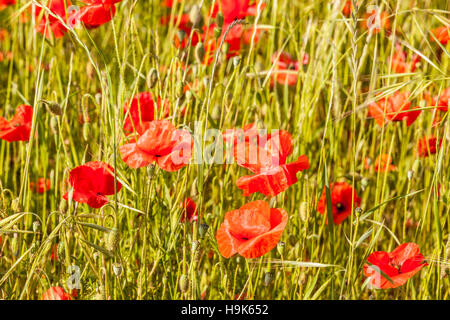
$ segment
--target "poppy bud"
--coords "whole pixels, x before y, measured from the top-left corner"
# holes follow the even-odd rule
[[[17,199],[12,200],[11,205],[11,209],[16,213],[22,211],[22,209],[19,198],[15,198]]]
[[[300,205],[300,207],[299,214],[302,221],[304,221],[304,222],[308,220],[308,203],[305,201],[303,201]]]
[[[64,255],[65,250],[65,246],[63,241],[60,241],[57,246],[57,255],[60,260]]]
[[[106,243],[106,249],[113,253],[115,253],[117,250],[119,245],[120,239],[120,232],[117,228],[113,228],[107,235],[105,245]]]
[[[188,90],[187,92],[186,90],[185,97],[187,102],[190,102],[192,98],[192,94],[190,90]]]
[[[163,276],[162,280],[163,286],[167,286],[168,279],[167,276]]]
[[[369,184],[369,180],[367,178],[363,178],[361,181],[361,187],[363,191],[364,191]]]
[[[408,180],[412,180],[412,179],[414,175],[414,171],[412,170],[408,170],[407,175]]]
[[[277,244],[277,250],[281,257],[282,255],[283,257],[285,247],[285,243],[281,241]]]
[[[214,36],[216,39],[220,37],[221,35],[221,28],[216,28],[218,27],[214,28]]]
[[[32,227],[33,227],[33,231],[36,233],[38,232],[41,225],[39,221],[34,221]]]
[[[271,285],[273,281],[274,276],[272,272],[266,272],[264,276],[264,285],[267,286]]]
[[[175,87],[175,94],[177,98],[181,98],[183,96],[184,92],[184,87],[182,82],[181,81],[177,81]]]
[[[183,293],[187,291],[189,286],[189,280],[187,275],[183,274],[184,275],[181,275],[179,282],[179,287],[181,291]]]
[[[154,68],[152,68],[149,72],[147,78],[147,82],[149,89],[154,88],[158,80],[158,74],[156,69]]]
[[[113,266],[113,271],[116,276],[119,277],[121,276],[123,269],[121,264],[119,263],[114,263]]]
[[[182,30],[178,30],[176,34],[176,38],[178,39],[179,43],[183,42],[183,41],[186,36],[186,32]]]
[[[49,112],[56,116],[61,116],[62,114],[62,109],[60,105],[56,102],[51,101],[41,100],[41,102],[45,104]]]
[[[222,13],[220,11],[217,15],[216,20],[217,26],[220,28],[222,28],[224,23],[224,17]]]
[[[58,134],[58,120],[56,116],[52,116],[50,120],[50,127],[53,134],[56,135]]]
[[[204,46],[202,42],[199,42],[196,46],[195,48],[194,55],[197,62],[199,64],[203,63],[205,55],[205,50]]]
[[[419,171],[420,167],[420,160],[416,159],[413,164],[412,170],[416,173]]]
[[[192,24],[196,26],[200,25],[202,20],[202,17],[199,6],[197,5],[193,5],[190,10],[189,15],[189,19]]]
[[[241,57],[240,56],[236,56],[234,57],[233,57],[232,61],[234,68],[237,68],[239,65],[241,61]]]
[[[356,207],[355,209],[355,213],[356,212],[358,216],[363,212],[363,209],[360,207]]]
[[[207,224],[203,223],[199,225],[199,235],[200,239],[203,239],[207,232],[209,228],[209,226]]]
[[[35,241],[31,244],[30,252],[33,254],[36,253],[39,247],[39,242]]]
[[[82,132],[84,140],[87,142],[88,142],[90,138],[89,134],[90,128],[90,124],[89,122],[85,122],[83,125],[83,132]]]

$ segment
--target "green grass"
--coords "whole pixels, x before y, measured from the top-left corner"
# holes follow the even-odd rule
[[[35,114],[33,126],[38,135],[29,142],[0,143],[0,299],[39,299],[44,291],[55,285],[66,287],[69,265],[80,267],[82,288],[77,299],[233,299],[235,295],[257,299],[449,299],[449,277],[439,277],[448,264],[449,218],[449,152],[450,124],[446,113],[440,127],[432,127],[434,110],[426,109],[409,129],[404,122],[390,123],[382,128],[368,117],[367,105],[377,93],[400,89],[412,91],[412,106],[419,105],[425,90],[435,96],[450,85],[450,47],[440,46],[430,40],[430,30],[449,23],[450,7],[446,0],[406,1],[362,1],[356,17],[343,18],[340,2],[271,0],[258,18],[248,17],[246,22],[267,26],[264,35],[258,43],[244,47],[239,65],[221,58],[207,67],[195,62],[193,49],[179,51],[171,42],[177,29],[159,24],[160,18],[170,12],[157,1],[121,1],[113,21],[94,30],[77,29],[61,39],[48,41],[35,31],[32,22],[19,23],[18,10],[31,3],[21,0],[19,4],[0,12],[1,27],[8,30],[10,36],[0,43],[0,52],[12,52],[12,60],[0,61],[0,115],[10,118],[18,104],[32,104]],[[118,148],[124,142],[122,106],[135,94],[147,90],[170,101],[172,122],[194,129],[194,121],[201,121],[206,128],[229,129],[260,120],[267,129],[285,129],[294,137],[294,151],[289,160],[306,153],[311,167],[298,175],[300,181],[269,201],[273,207],[286,209],[290,217],[281,239],[286,244],[283,251],[274,249],[261,258],[247,260],[240,256],[224,259],[218,251],[215,234],[226,213],[252,200],[265,199],[260,193],[245,198],[234,182],[248,172],[236,165],[190,165],[173,174],[154,167],[131,169],[120,159]],[[364,285],[363,265],[371,251],[390,251],[403,242],[416,242],[429,264],[400,288],[385,290],[371,290]],[[100,210],[62,200],[69,170],[90,160],[106,162],[113,166],[124,188]],[[354,186],[362,201],[362,213],[355,213],[340,225],[325,225],[326,217],[315,210],[324,185],[335,181],[346,181]],[[310,63],[300,70],[297,86],[270,86],[271,56],[280,49],[299,59],[304,51],[310,55]],[[377,4],[390,14],[391,25],[398,32],[390,37],[384,32],[370,36],[359,24],[369,4]],[[394,40],[401,41],[409,55],[419,52],[423,59],[413,74],[393,74],[388,62],[395,49]],[[189,195],[200,207],[200,222],[210,226],[202,238],[197,223],[179,223],[182,201]],[[440,152],[427,158],[418,158],[415,152],[418,139],[432,133],[443,140]],[[365,157],[375,160],[382,153],[391,154],[398,171],[379,173],[364,168]],[[120,230],[120,241],[114,257],[107,256],[108,231],[111,227]],[[41,195],[29,190],[29,183],[41,177],[51,178],[51,190]],[[194,4],[203,4],[202,12],[206,16],[212,1],[183,1],[172,11],[181,12]],[[59,103],[63,110],[62,116],[54,116],[40,103],[42,99]],[[199,79],[199,88],[189,96],[179,94],[179,86]],[[149,88],[152,69],[159,70],[156,86]],[[192,69],[187,72],[178,66],[186,59]],[[58,261],[51,260],[52,247],[58,254]],[[113,272],[119,264],[123,270],[119,277]],[[37,220],[41,225],[33,232],[33,224]],[[412,178],[408,180],[408,172],[414,168]],[[407,226],[408,218],[413,221],[414,227]],[[89,116],[89,125],[80,123]]]

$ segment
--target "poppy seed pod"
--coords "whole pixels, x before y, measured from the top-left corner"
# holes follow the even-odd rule
[[[106,242],[105,240],[106,248],[107,250],[113,253],[116,253],[117,250],[119,245],[120,239],[120,232],[117,228],[113,228],[106,236]]]
[[[181,275],[179,282],[179,287],[181,292],[183,292],[183,293],[187,291],[189,286],[189,280],[187,275],[183,274],[184,275]]]
[[[48,111],[54,115],[57,116],[61,116],[62,114],[62,110],[61,106],[57,102],[49,101],[42,100],[42,104],[43,102],[46,106]]]
[[[205,56],[205,50],[204,46],[202,42],[199,42],[196,46],[195,48],[194,55],[197,62],[199,64],[203,63]]]

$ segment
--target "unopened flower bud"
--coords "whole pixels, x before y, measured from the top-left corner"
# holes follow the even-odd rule
[[[361,184],[362,190],[365,190],[369,184],[369,180],[367,178],[363,178],[361,181]]]
[[[199,235],[200,239],[203,239],[205,236],[209,228],[209,226],[207,224],[203,223],[199,225]]]
[[[54,115],[57,116],[61,116],[62,114],[62,109],[59,103],[51,101],[42,100],[42,104],[43,102],[46,106],[48,111]]]
[[[182,82],[181,81],[177,81],[175,87],[175,94],[177,98],[181,98],[183,96],[184,92],[184,86]]]
[[[305,222],[306,221],[308,220],[308,203],[305,201],[303,201],[300,205],[299,211],[300,219]]]
[[[264,285],[267,286],[271,285],[273,281],[274,276],[272,272],[266,272],[264,276]]]
[[[194,55],[197,62],[199,64],[203,63],[205,55],[205,48],[202,42],[199,42],[196,46],[195,48]]]
[[[221,28],[216,28],[218,27],[214,28],[214,36],[217,40],[221,35],[222,31]]]
[[[277,250],[280,255],[283,256],[285,247],[285,243],[281,241],[277,244]]]
[[[11,209],[16,213],[22,211],[22,209],[19,198],[16,198],[12,200],[11,205]]]
[[[113,271],[116,276],[119,277],[121,276],[123,269],[121,264],[119,263],[114,263],[113,266]]]
[[[407,175],[408,180],[412,180],[412,179],[414,175],[414,170],[408,170]]]
[[[113,228],[106,236],[106,249],[114,254],[117,250],[119,245],[120,239],[120,232],[117,228]]]
[[[39,230],[41,225],[39,221],[34,221],[32,226],[33,228],[33,230],[36,234]]]
[[[194,5],[191,8],[190,12],[189,10],[189,19],[192,24],[196,26],[200,25],[202,20],[202,17],[199,6],[198,5]]]
[[[89,122],[85,122],[83,125],[83,130],[82,135],[83,133],[83,138],[87,143],[90,139],[91,138],[89,132],[90,134],[90,124]]]
[[[50,127],[53,134],[56,135],[58,134],[58,120],[56,116],[52,116],[50,120]]]
[[[241,61],[241,57],[240,56],[236,56],[234,57],[233,57],[232,61],[234,68],[237,68],[239,65]]]
[[[222,28],[224,23],[224,17],[222,13],[220,11],[217,15],[216,20],[217,26],[220,28]]]
[[[189,280],[187,275],[183,274],[184,275],[181,275],[179,282],[179,287],[181,292],[183,292],[183,293],[187,291],[189,286]]]
[[[158,80],[158,74],[156,69],[154,68],[152,68],[149,72],[147,78],[147,84],[150,89],[153,88],[156,84]]]

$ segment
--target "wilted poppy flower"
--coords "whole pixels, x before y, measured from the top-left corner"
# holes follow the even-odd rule
[[[435,41],[435,37],[442,45],[446,45],[448,42],[450,38],[450,26],[442,26],[432,30],[433,35],[430,35],[430,37],[431,41]],[[434,34],[434,38],[433,36]]]
[[[35,8],[36,26],[37,31],[46,36],[44,37],[50,38],[52,34],[57,38],[63,37],[67,30],[60,21],[60,20],[55,17],[51,15],[44,9],[40,7],[36,6]],[[71,2],[68,0],[50,0],[47,5],[48,9],[55,15],[62,19],[67,24],[67,14],[66,9],[71,6]]]
[[[143,92],[134,96],[129,102],[124,105],[124,113],[126,116],[124,123],[124,131],[127,133],[132,133],[136,131],[138,134],[142,134],[145,130],[147,123],[155,120],[155,102],[151,93],[149,92]],[[168,116],[168,106],[164,103],[164,109],[166,114],[163,116]],[[161,98],[158,97],[157,102],[157,107],[160,108],[161,106]]]
[[[274,72],[274,78],[278,83],[282,84],[286,84],[290,86],[295,85],[297,82],[298,76],[298,72],[300,68],[301,64],[305,65],[309,63],[309,58],[308,53],[304,55],[301,63],[293,59],[288,53],[283,52],[281,53],[277,52],[272,55],[272,61],[275,65]]]
[[[50,179],[40,178],[39,178],[37,182],[30,182],[30,189],[38,193],[43,193],[51,189],[51,183]]]
[[[16,108],[16,113],[12,119],[8,121],[2,117],[0,117],[0,139],[10,142],[17,141],[28,141],[30,137],[32,122],[33,110],[31,106],[27,105],[21,105]]]
[[[442,139],[438,144],[438,139],[434,136],[430,136],[432,137],[424,138],[420,139],[418,143],[417,150],[419,156],[422,157],[427,157],[432,154],[436,154],[437,151],[440,147],[442,143]]]
[[[410,93],[402,92],[397,92],[392,95],[387,97],[384,97],[377,101],[369,103],[369,115],[373,117],[376,121],[378,125],[382,126],[386,123],[390,121],[399,121],[406,120],[408,126],[410,126],[417,118],[420,114],[421,110],[414,110],[418,107],[411,108],[411,103],[408,99]]]
[[[10,5],[14,5],[16,4],[16,0],[0,0],[0,11],[5,9],[6,7]]]
[[[374,168],[376,172],[387,172],[392,171],[397,169],[397,167],[391,163],[393,161],[392,157],[387,154],[382,154],[377,157],[377,158],[374,165]],[[365,166],[365,168],[369,170],[370,166],[368,162],[368,159],[366,159]]]
[[[107,195],[112,195],[115,193],[114,182],[114,169],[109,165],[103,162],[95,161],[92,162],[88,162],[71,170],[69,178],[69,183],[73,189],[73,200],[80,203],[86,203],[93,208],[99,208],[105,205],[108,201]],[[120,182],[117,181],[117,192],[119,192],[122,186]],[[63,197],[68,201],[68,192]]]
[[[182,214],[180,221],[185,222],[186,220],[190,222],[197,221],[198,219],[198,211],[197,207],[195,203],[192,199],[188,197],[183,203],[182,206],[183,207]]]
[[[356,190],[353,189],[352,186],[345,182],[337,182],[330,185],[331,200],[333,220],[334,224],[341,224],[346,218],[352,214],[352,209],[360,205],[361,199],[357,195]],[[317,210],[322,214],[326,214],[327,210],[326,188],[324,188],[322,195],[318,203]]]
[[[267,253],[276,247],[286,226],[289,217],[284,209],[271,209],[268,203],[261,200],[257,200],[246,204],[239,209],[231,211],[226,213],[224,221],[219,228],[216,234],[216,238],[219,250],[223,257],[229,258],[237,253],[246,258],[257,258]]]
[[[439,95],[434,97],[432,101],[433,106],[437,106],[439,110],[446,112],[448,111],[448,109],[450,98],[450,87],[443,90],[443,92]]]
[[[378,12],[378,10],[374,10],[371,12],[367,12],[363,17],[362,25],[364,29],[368,29],[370,34],[371,33],[375,33],[374,34],[378,33],[383,29],[387,31],[389,31],[390,27],[390,22],[388,13],[384,11],[382,12]]]
[[[160,168],[166,171],[176,171],[187,165],[191,158],[193,147],[193,139],[190,133],[186,130],[176,129],[170,121],[164,120],[156,120],[147,123],[145,132],[134,142],[123,145],[120,148],[122,159],[126,164],[132,168],[137,168],[144,167],[156,162]]]
[[[276,134],[267,135],[267,139],[258,139],[257,144],[250,141],[244,141],[238,142],[234,156],[238,165],[248,169],[254,173],[254,175],[240,177],[236,182],[237,187],[244,191],[244,196],[248,196],[255,192],[259,192],[267,196],[274,196],[284,191],[291,185],[297,182],[297,172],[305,170],[309,168],[308,158],[304,155],[301,156],[295,161],[286,165],[286,160],[293,150],[291,135],[285,131],[281,130]]]
[[[367,260],[371,265],[365,264],[364,267],[364,275],[369,278],[369,285],[375,288],[382,289],[386,289],[395,288],[403,285],[413,276],[424,267],[428,265],[424,260],[425,260],[424,256],[419,252],[419,246],[414,243],[406,243],[399,246],[391,252],[378,251],[371,254]],[[384,273],[389,279],[385,277],[382,273]]]
[[[72,298],[70,294],[66,292],[65,291],[64,289],[58,286],[59,287],[51,287],[46,291],[43,294],[41,300],[72,300]]]
[[[416,69],[417,64],[420,60],[420,56],[416,54],[412,54],[411,61],[407,62],[407,56],[406,52],[403,51],[401,45],[397,44],[395,53],[393,55],[391,62],[391,69],[396,73],[401,73],[414,72]]]

